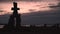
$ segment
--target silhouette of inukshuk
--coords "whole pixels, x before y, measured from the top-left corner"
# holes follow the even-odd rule
[[[13,3],[14,8],[10,9],[13,10],[13,14],[11,15],[9,19],[8,26],[10,28],[18,28],[22,25],[20,24],[21,22],[20,14],[18,14],[17,10],[19,10],[19,8],[17,8],[17,4],[18,3],[14,2]],[[14,26],[15,24],[16,22],[16,26]]]

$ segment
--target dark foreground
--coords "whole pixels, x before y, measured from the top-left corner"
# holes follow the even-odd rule
[[[0,29],[0,33],[9,34],[60,34],[60,28],[56,27],[21,27],[18,29],[14,28],[10,29],[12,28],[4,28]]]

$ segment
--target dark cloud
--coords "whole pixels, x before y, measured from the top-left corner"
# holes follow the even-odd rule
[[[31,12],[33,11],[34,13],[35,9],[29,9],[30,13]]]
[[[60,3],[56,4],[58,5],[52,6],[48,6],[51,8],[59,8],[60,7]]]

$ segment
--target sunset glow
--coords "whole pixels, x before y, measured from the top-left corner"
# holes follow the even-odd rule
[[[18,6],[20,9],[18,12],[22,14],[25,13],[35,12],[42,11],[47,11],[52,9],[47,6],[51,6],[48,4],[52,4],[57,5],[55,4],[59,2],[55,1],[57,2],[43,2],[45,3],[41,2],[20,2],[22,1],[16,3],[18,3]],[[10,12],[12,12],[11,7],[13,7],[13,3],[11,2],[12,3],[8,2],[9,3],[5,2],[6,3],[0,3],[0,8],[2,11],[6,11],[2,13],[3,14]],[[1,15],[1,12],[0,14]]]

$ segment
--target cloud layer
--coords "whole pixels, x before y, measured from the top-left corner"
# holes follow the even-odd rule
[[[16,1],[60,1],[60,0],[13,0]],[[13,1],[11,0],[0,0],[1,1]]]

